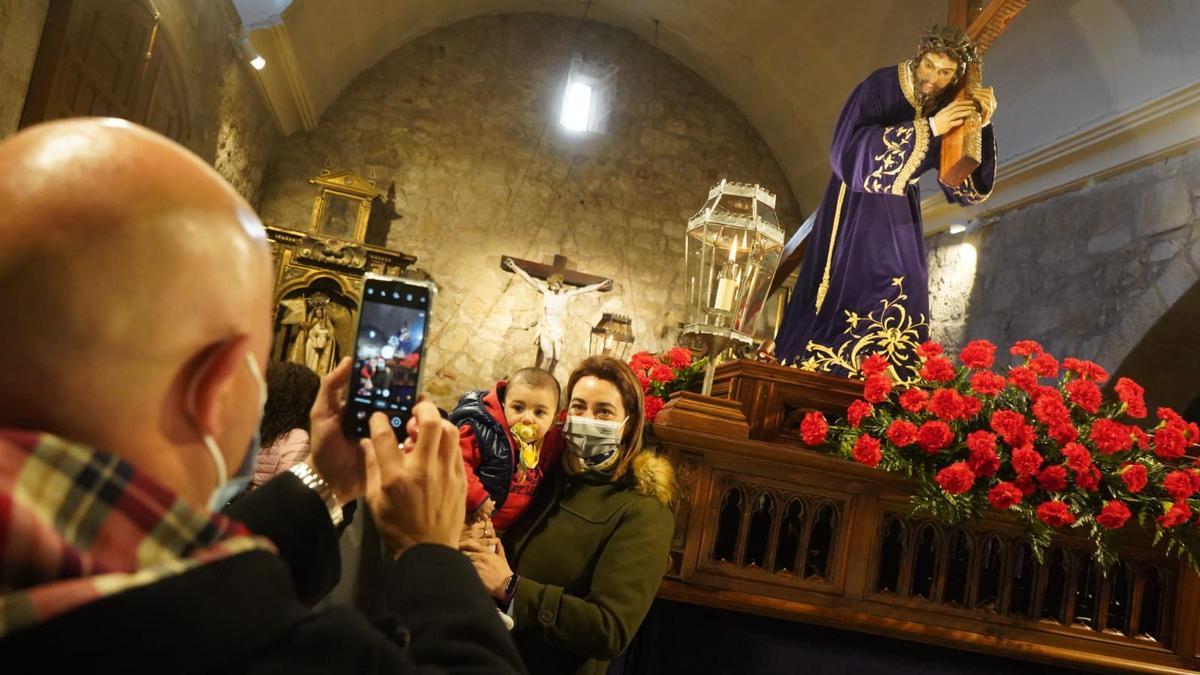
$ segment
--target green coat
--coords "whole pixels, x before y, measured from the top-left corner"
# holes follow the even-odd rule
[[[531,675],[557,675],[605,673],[609,661],[628,646],[653,601],[665,571],[675,521],[669,505],[674,496],[674,478],[668,460],[648,451],[638,457],[630,474],[614,484],[607,476],[591,474],[569,477],[560,467],[547,479],[525,515],[504,537],[508,560],[521,578],[513,603],[514,639]]]

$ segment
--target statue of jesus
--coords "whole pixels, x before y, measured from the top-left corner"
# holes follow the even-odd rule
[[[561,355],[561,346],[565,331],[565,319],[567,302],[571,297],[598,290],[609,290],[612,286],[612,279],[607,279],[597,283],[577,288],[566,288],[561,275],[553,274],[544,281],[534,278],[513,261],[511,257],[505,256],[502,261],[503,267],[515,273],[527,283],[543,295],[543,310],[538,329],[537,342],[538,348],[536,366],[553,373]]]

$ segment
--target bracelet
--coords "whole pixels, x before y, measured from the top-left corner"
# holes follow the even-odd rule
[[[329,483],[325,480],[305,462],[301,462],[290,467],[288,471],[297,476],[306,487],[316,492],[325,505],[334,528],[340,526],[343,521],[344,515],[341,505]]]

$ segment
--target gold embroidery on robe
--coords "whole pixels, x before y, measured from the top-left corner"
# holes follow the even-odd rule
[[[812,341],[807,344],[807,357],[798,364],[801,369],[816,372],[831,372],[836,367],[853,374],[859,373],[861,361],[872,354],[881,353],[892,363],[889,372],[897,384],[911,384],[917,381],[920,368],[916,350],[919,346],[919,329],[928,326],[925,316],[910,316],[902,303],[908,298],[903,289],[904,277],[892,278],[892,286],[897,289],[894,298],[880,300],[881,308],[876,312],[870,312],[864,317],[845,309],[847,326],[842,333],[851,337],[835,349]]]
[[[882,139],[886,150],[873,158],[880,166],[867,177],[863,184],[864,189],[869,192],[903,196],[913,175],[925,158],[928,150],[930,131],[928,122],[921,114],[921,107],[917,101],[913,86],[911,70],[907,61],[898,65],[898,76],[903,94],[916,113],[912,126],[898,125],[884,128]],[[887,178],[893,179],[888,183]]]

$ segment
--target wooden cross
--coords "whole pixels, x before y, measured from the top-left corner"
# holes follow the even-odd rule
[[[580,287],[587,286],[604,282],[608,278],[573,270],[568,268],[570,263],[567,257],[555,254],[551,265],[509,256],[517,266],[534,278],[545,280],[556,274],[561,276],[565,285]],[[506,256],[501,256],[501,268],[504,269],[503,261]],[[602,289],[606,292],[611,289]]]
[[[1015,16],[1028,4],[1029,0],[949,0],[949,23],[963,30],[972,40],[980,57],[986,52]],[[945,135],[942,142],[939,170],[939,180],[947,186],[960,186],[979,165],[981,157],[980,139],[981,131],[977,125],[971,128],[965,123]],[[966,99],[966,85],[978,86],[981,76],[978,62],[969,65],[953,101]]]

